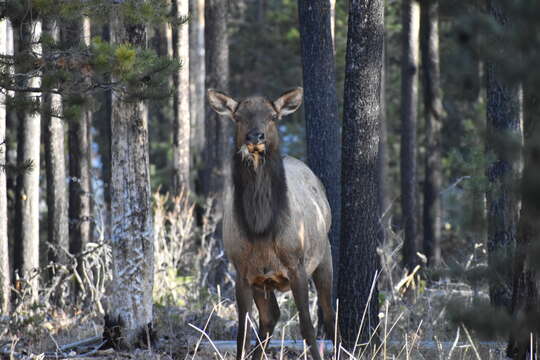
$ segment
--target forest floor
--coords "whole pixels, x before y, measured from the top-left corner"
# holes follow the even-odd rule
[[[111,350],[91,351],[93,346],[99,344],[103,326],[103,316],[78,313],[68,315],[61,311],[52,312],[38,319],[28,319],[16,330],[12,324],[1,333],[0,342],[3,352],[3,359],[11,359],[9,353],[12,348],[13,359],[47,359],[51,358],[112,359],[233,359],[235,352],[236,314],[234,302],[226,297],[207,299],[211,307],[199,304],[192,307],[155,305],[155,326],[157,340],[153,349],[128,352],[115,352]],[[472,299],[473,290],[465,284],[446,282],[437,282],[423,288],[417,284],[415,289],[409,289],[402,297],[392,297],[389,292],[381,291],[381,306],[379,335],[382,340],[374,353],[361,350],[356,359],[505,359],[505,343],[480,341],[465,328],[454,325],[448,320],[447,308],[450,299]],[[274,347],[268,351],[267,359],[302,359],[309,358],[303,350],[302,342],[290,343],[291,339],[301,339],[291,293],[279,295],[279,302],[283,314],[274,334]],[[95,340],[85,351],[80,346],[65,349],[65,345],[90,338]],[[314,301],[311,308],[316,319]],[[342,358],[350,358],[343,353]],[[284,338],[285,346],[280,345]],[[485,296],[480,292],[475,295]],[[316,297],[312,292],[312,300]]]
[[[156,238],[155,246],[154,313],[153,328],[157,334],[153,349],[127,352],[96,349],[101,343],[109,283],[112,276],[110,247],[103,238],[87,246],[88,250],[82,262],[82,276],[76,278],[81,289],[78,301],[70,300],[70,287],[78,268],[75,263],[68,269],[55,268],[54,277],[47,283],[55,285],[40,290],[40,302],[36,304],[20,289],[16,290],[18,301],[14,312],[9,316],[0,316],[0,359],[151,359],[188,359],[217,360],[233,359],[236,352],[234,342],[237,327],[232,268],[225,265],[223,253],[212,236],[216,226],[210,221],[203,221],[202,230],[193,226],[193,206],[185,199],[156,195],[154,222]],[[438,274],[424,271],[421,266],[410,274],[404,273],[400,265],[402,238],[388,226],[386,240],[378,249],[381,267],[378,280],[380,317],[378,332],[379,345],[359,347],[353,359],[499,360],[505,358],[505,339],[487,340],[463,326],[452,322],[452,308],[488,300],[486,281],[465,282],[467,276],[459,276],[456,272],[476,271],[485,266],[487,260],[484,246],[474,241],[477,236],[446,236],[442,244],[445,258]],[[308,359],[299,330],[298,317],[291,292],[277,295],[282,315],[273,336],[273,345],[264,359]],[[316,293],[311,288],[310,307],[313,319],[317,319]],[[214,289],[207,284],[216,279],[223,285]],[[351,358],[344,352],[340,352],[340,359]],[[253,323],[257,324],[257,313],[253,311]],[[334,354],[331,350],[324,358],[329,358]],[[332,348],[327,342],[324,347]]]

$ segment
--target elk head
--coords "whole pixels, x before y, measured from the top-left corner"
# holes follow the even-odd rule
[[[230,117],[236,124],[235,139],[236,150],[242,155],[242,159],[256,170],[263,161],[268,153],[279,151],[279,136],[276,123],[283,117],[296,111],[302,103],[303,89],[299,87],[286,92],[275,101],[271,101],[264,97],[258,96],[249,97],[239,102],[228,96],[212,89],[208,90],[209,105],[219,114]]]

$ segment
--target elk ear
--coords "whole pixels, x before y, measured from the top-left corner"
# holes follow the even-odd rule
[[[228,96],[224,94],[212,89],[208,89],[207,94],[210,106],[216,112],[221,115],[229,116],[231,119],[233,116],[233,114],[238,104],[235,100]]]
[[[303,97],[303,87],[298,87],[288,91],[281,95],[278,99],[274,101],[274,105],[279,114],[280,117],[293,113],[299,108],[302,103]]]

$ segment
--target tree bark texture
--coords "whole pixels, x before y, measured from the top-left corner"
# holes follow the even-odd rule
[[[336,6],[336,0],[329,0],[330,2],[330,11],[331,31],[332,43],[334,54],[335,52],[335,26]]]
[[[152,210],[149,168],[147,114],[145,104],[141,101],[123,99],[123,94],[113,91],[112,100],[111,194],[113,278],[109,312],[110,317],[120,326],[124,345],[131,347],[137,345],[139,336],[146,340],[146,333],[152,321],[152,298],[154,267],[154,251]],[[146,48],[146,30],[143,24],[124,24],[121,14],[116,7],[111,22],[111,41],[116,44],[128,43],[138,48]]]
[[[349,13],[344,100],[344,113],[342,137],[342,211],[338,294],[339,304],[339,323],[344,344],[352,351],[358,332],[361,331],[360,342],[366,342],[378,322],[378,292],[376,284],[373,293],[369,296],[379,265],[376,249],[382,235],[379,217],[377,171],[380,113],[380,93],[384,30],[383,0],[352,0],[349,5]],[[366,306],[368,307],[363,329],[359,329],[363,313]]]
[[[540,179],[540,126],[538,121],[540,114],[540,101],[535,87],[525,85],[524,92],[524,165],[521,186],[521,193],[522,203],[518,228],[516,250],[514,260],[513,276],[512,311],[515,324],[515,332],[511,334],[507,352],[510,357],[521,360],[533,358],[535,354],[530,354],[531,339],[534,345],[533,352],[538,355],[538,344],[540,333],[540,327],[538,321],[540,314],[538,306],[540,299],[538,272],[539,268],[538,256],[540,249],[540,194],[538,187]]]
[[[334,271],[334,285],[333,294],[336,295],[337,285],[340,231],[341,199],[341,152],[340,126],[337,97],[335,67],[331,29],[331,8],[328,0],[300,0],[298,4],[301,42],[304,94],[304,110],[306,126],[307,156],[308,165],[321,180],[326,190],[332,213],[332,225],[329,235],[331,245]]]
[[[402,0],[402,33],[401,108],[401,160],[400,164],[401,174],[401,192],[402,222],[404,230],[403,259],[403,265],[411,272],[417,262],[417,218],[416,189],[417,184],[416,175],[416,134],[417,112],[418,86],[420,8],[417,0]]]
[[[388,173],[388,161],[387,157],[388,135],[386,108],[386,84],[387,62],[387,52],[386,41],[384,41],[383,50],[383,55],[381,75],[381,92],[380,99],[381,99],[379,139],[379,153],[377,169],[377,175],[379,187],[378,196],[380,211],[380,217],[384,216],[389,204],[388,193],[388,183],[387,179]],[[386,228],[387,224],[386,221],[383,225],[384,233],[386,237]]]
[[[230,173],[229,159],[231,155],[231,120],[220,116],[213,112],[206,99],[205,106],[206,110],[205,129],[205,144],[203,152],[203,160],[204,166],[201,178],[201,184],[204,196],[216,196],[216,208],[219,215],[222,210],[222,196],[223,190]],[[228,92],[229,68],[229,55],[227,27],[228,2],[219,0],[205,0],[205,53],[206,89],[212,88],[224,92]]]
[[[203,148],[205,136],[205,56],[204,30],[205,26],[204,15],[205,0],[189,0],[189,4],[191,19],[189,26],[189,54],[190,100],[190,115],[191,129],[190,133],[191,153],[191,163],[190,168],[194,170],[201,166],[201,153]]]
[[[43,94],[43,108],[42,112],[43,116],[45,134],[44,138],[45,142],[45,157],[46,167],[47,189],[48,229],[48,242],[55,247],[49,251],[48,260],[61,265],[66,265],[68,260],[67,253],[69,249],[68,208],[68,196],[66,184],[66,164],[64,143],[65,141],[65,131],[64,120],[59,117],[62,113],[62,100],[60,94]],[[55,41],[59,41],[59,30],[57,24],[52,22],[44,22],[43,27],[43,31],[47,33]],[[47,52],[48,48],[43,50]]]
[[[32,290],[32,300],[38,300],[39,278],[37,271],[39,267],[39,184],[40,158],[41,118],[38,108],[30,105],[26,109],[18,112],[19,128],[18,140],[17,161],[21,167],[24,163],[32,165],[20,174],[17,181],[16,202],[15,257],[15,269],[19,274],[27,279]],[[41,22],[30,22],[26,18],[24,23],[20,24],[20,31],[14,31],[17,54],[21,56],[35,56],[28,53],[41,53],[41,46],[39,42],[41,34]],[[40,93],[20,93],[16,95],[28,102],[39,102]],[[36,87],[41,87],[41,80],[38,75],[27,80],[21,86]],[[25,72],[24,68],[18,71]]]
[[[426,136],[425,175],[423,190],[423,252],[428,259],[429,265],[437,267],[440,263],[441,257],[440,241],[441,233],[441,207],[440,194],[442,178],[441,169],[441,135],[443,112],[442,99],[440,87],[438,10],[438,0],[422,0],[421,7],[420,43],[422,62],[422,75],[424,111]]]
[[[0,314],[6,315],[10,309],[10,265],[8,239],[8,219],[7,196],[7,186],[6,173],[4,169],[0,169]],[[6,120],[7,116],[6,105],[6,96],[4,92],[0,92],[0,165],[6,165]],[[8,53],[8,31],[12,30],[8,28],[8,21],[4,19],[0,21],[0,54],[5,55]]]
[[[72,112],[78,115],[67,118],[69,125],[68,135],[69,157],[69,221],[70,243],[69,248],[72,255],[81,253],[91,238],[91,224],[92,218],[91,207],[91,110],[85,103],[80,110]],[[89,44],[89,24],[81,17],[63,26],[62,31],[63,42],[69,47],[74,47]]]
[[[491,270],[495,275],[490,280],[490,300],[493,305],[503,307],[510,310],[512,293],[511,286],[511,270],[510,261],[513,255],[518,219],[518,200],[515,191],[515,187],[519,174],[519,153],[516,149],[521,137],[519,89],[519,85],[510,83],[501,72],[500,68],[494,61],[486,63],[487,97],[487,120],[486,155],[494,159],[487,167],[486,175],[489,182],[486,195],[487,201],[488,246],[489,264]],[[490,0],[488,6],[490,14],[503,26],[508,26],[507,20],[499,7],[498,1]],[[504,47],[499,51],[505,52]]]
[[[173,126],[173,158],[174,186],[175,192],[179,193],[183,190],[189,191],[190,187],[190,163],[191,159],[190,152],[190,96],[189,65],[190,61],[189,57],[190,53],[189,48],[189,32],[188,23],[173,26],[173,57],[181,63],[181,67],[173,76],[174,87],[173,108],[174,115]],[[184,18],[188,16],[189,8],[188,0],[174,0],[172,9],[176,19]]]

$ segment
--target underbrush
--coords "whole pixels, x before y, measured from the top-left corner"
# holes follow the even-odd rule
[[[155,274],[154,297],[154,328],[157,332],[157,340],[153,348],[126,353],[116,353],[111,350],[94,350],[88,357],[108,359],[128,357],[138,359],[228,359],[234,357],[237,325],[234,298],[234,272],[227,262],[215,230],[220,220],[214,212],[212,200],[207,201],[198,215],[194,205],[185,192],[176,197],[157,193],[154,197]],[[466,328],[448,321],[448,304],[450,299],[460,299],[466,303],[487,296],[485,285],[472,286],[439,272],[435,274],[424,270],[422,264],[411,273],[403,273],[400,266],[401,234],[395,233],[387,225],[385,242],[378,249],[381,265],[381,271],[378,279],[380,312],[379,336],[380,342],[360,345],[353,357],[360,359],[504,359],[504,343],[482,341]],[[80,357],[79,353],[64,345],[90,338],[100,341],[107,304],[108,285],[111,279],[111,253],[103,220],[95,223],[96,241],[89,244],[83,253],[76,257],[68,255],[69,265],[59,266],[51,264],[34,275],[44,279],[35,303],[27,279],[17,279],[15,308],[12,315],[0,317],[0,347],[3,355],[21,358]],[[308,358],[299,330],[298,317],[291,292],[277,294],[281,317],[265,359],[304,359]],[[481,266],[485,259],[481,248],[474,256],[463,260],[463,267]],[[311,285],[310,306],[313,319],[317,319],[316,293]],[[335,356],[331,343],[320,343],[329,350],[328,356]],[[255,310],[249,324],[255,329],[258,322]],[[338,354],[341,359],[350,359],[352,355],[343,350]],[[75,298],[73,288],[79,289]],[[251,337],[256,342],[255,331]]]

